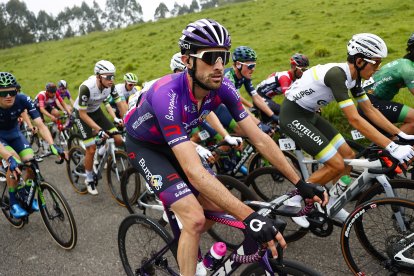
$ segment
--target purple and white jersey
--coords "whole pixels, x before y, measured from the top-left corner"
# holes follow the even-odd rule
[[[189,140],[189,133],[202,122],[209,113],[214,110],[222,103],[228,108],[235,121],[240,121],[249,116],[242,105],[239,95],[232,82],[225,77],[219,89],[213,90],[203,99],[201,107],[199,111],[197,109],[197,102],[191,90],[186,75],[186,71],[182,73],[167,75],[157,80],[146,93],[144,93],[137,107],[131,109],[127,114],[124,120],[128,134],[138,140],[158,144],[167,144],[171,147]]]

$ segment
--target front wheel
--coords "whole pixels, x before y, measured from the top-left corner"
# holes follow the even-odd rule
[[[121,223],[118,232],[118,246],[120,258],[126,274],[130,276],[135,275],[173,275],[173,273],[179,274],[179,267],[176,259],[177,253],[177,242],[172,243],[172,238],[165,228],[152,219],[140,214],[136,214],[127,216]],[[160,254],[161,249],[166,249],[164,253]]]
[[[121,179],[121,183],[120,183],[122,199],[126,207],[131,214],[136,213],[136,205],[139,197],[141,193],[141,184],[140,175],[138,171],[133,167],[129,167],[123,174]]]
[[[316,276],[323,275],[318,272],[307,266],[299,262],[293,260],[283,259],[282,262],[274,259],[270,259],[269,262],[275,274],[280,275],[305,275],[312,276],[310,275]],[[260,263],[255,263],[248,266],[240,275],[243,276],[256,276],[267,275],[263,267]]]
[[[0,191],[1,195],[0,200],[0,207],[4,215],[9,223],[14,227],[19,229],[23,227],[25,222],[21,219],[17,219],[10,216],[10,202],[8,193],[8,189],[6,181],[6,175],[4,172],[0,172]]]
[[[52,185],[46,182],[42,182],[40,185],[41,192],[38,193],[38,199],[41,215],[44,223],[53,239],[63,248],[69,250],[74,248],[77,242],[77,227],[71,210],[66,200],[59,190],[58,190]]]
[[[383,273],[380,275],[396,275],[402,273],[413,275],[414,271],[414,252],[413,248],[414,240],[413,234],[414,228],[414,202],[409,200],[397,198],[384,198],[366,202],[358,207],[352,212],[343,225],[340,238],[342,253],[346,263],[353,274],[358,275],[378,275],[378,273]]]
[[[112,196],[121,206],[125,206],[122,196],[121,189],[121,178],[123,174],[130,166],[129,159],[127,153],[123,151],[115,151],[115,161],[111,155],[110,155],[107,161],[107,180],[108,186]],[[135,189],[139,191],[140,185],[139,178],[137,178],[135,182]]]
[[[68,156],[68,160],[66,164],[67,172],[68,177],[72,186],[77,193],[83,194],[87,194],[87,189],[85,184],[86,174],[84,164],[85,154],[85,150],[79,146],[73,146],[70,150]]]

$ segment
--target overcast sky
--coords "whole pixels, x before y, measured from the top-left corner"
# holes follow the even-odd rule
[[[72,7],[75,5],[80,6],[82,2],[86,2],[91,8],[94,0],[19,0],[25,2],[28,9],[33,12],[37,15],[39,10],[43,10],[55,16],[66,7]],[[156,9],[161,2],[164,2],[169,9],[173,8],[174,2],[176,2],[180,5],[185,4],[189,6],[193,0],[136,0],[141,5],[143,12],[143,16],[144,22],[154,18],[153,17]],[[95,0],[103,11],[105,8],[106,0]],[[3,4],[8,2],[8,0],[0,0]]]

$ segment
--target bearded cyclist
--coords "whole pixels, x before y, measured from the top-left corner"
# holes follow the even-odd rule
[[[395,96],[399,93],[400,89],[406,87],[414,96],[414,32],[407,41],[407,53],[403,58],[395,60],[381,67],[381,69],[375,73],[371,79],[365,82],[363,87],[375,108],[377,108],[391,123],[402,123],[400,130],[405,133],[410,134],[414,134],[414,109],[404,104],[392,101]],[[359,110],[361,114],[364,114],[362,110]]]
[[[123,116],[127,109],[126,104],[122,97],[115,88],[114,83],[116,68],[110,61],[102,60],[96,63],[94,69],[95,75],[91,76],[80,85],[79,90],[79,94],[75,101],[75,121],[80,132],[86,147],[85,162],[85,169],[86,175],[85,184],[89,193],[93,195],[97,195],[96,182],[93,172],[93,159],[96,149],[95,138],[97,136],[102,139],[109,138],[107,132],[117,131],[113,124],[109,121],[101,109],[100,106],[109,95],[113,97],[120,111],[120,115]],[[114,135],[113,137],[117,146],[121,146],[123,143],[121,135]]]
[[[289,179],[310,197],[314,197],[314,191],[306,189],[313,186],[300,180],[273,140],[258,129],[242,106],[239,94],[230,81],[224,77],[224,67],[230,57],[229,50],[231,43],[228,31],[219,23],[211,19],[201,19],[189,24],[183,31],[179,42],[183,62],[187,68],[184,72],[168,75],[158,79],[142,97],[137,107],[130,110],[125,118],[127,134],[125,146],[131,163],[145,178],[166,207],[172,209],[183,225],[178,245],[177,258],[181,275],[195,275],[200,236],[212,223],[205,220],[203,208],[211,210],[224,210],[245,223],[247,232],[252,238],[260,243],[268,243],[273,255],[277,255],[273,239],[277,240],[283,248],[286,244],[281,234],[275,229],[271,220],[258,214],[235,197],[216,179],[206,162],[201,160],[196,151],[194,144],[190,141],[189,134],[205,117],[221,103],[224,103],[257,149]],[[260,230],[252,229],[251,221],[264,223]]]
[[[9,188],[10,211],[11,217],[20,218],[28,215],[28,212],[21,207],[16,199],[17,175],[20,171],[18,167],[22,160],[25,161],[33,158],[33,150],[30,148],[29,143],[19,130],[18,123],[18,119],[24,110],[26,110],[41,133],[44,139],[49,143],[51,152],[56,155],[60,156],[60,158],[64,158],[64,154],[63,149],[53,144],[53,139],[48,129],[43,122],[40,115],[31,99],[27,96],[21,93],[17,93],[16,86],[17,83],[15,78],[11,73],[5,72],[0,72],[0,142],[3,146],[0,146],[0,156],[8,163],[7,174],[7,184]],[[38,202],[34,198],[31,208],[35,211],[39,210]],[[25,180],[34,178],[33,172],[28,168]],[[31,189],[28,186],[23,189]],[[12,179],[11,175],[15,176]]]

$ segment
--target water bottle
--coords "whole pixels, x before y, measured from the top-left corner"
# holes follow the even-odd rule
[[[227,248],[226,249],[226,244],[222,242],[217,242],[212,245],[212,246],[210,250],[205,255],[203,259],[203,263],[204,267],[208,270],[214,270],[222,262],[223,258],[223,256],[225,256]]]
[[[248,174],[248,170],[247,170],[246,166],[242,165],[239,169],[239,173],[240,171],[243,175],[247,175]]]
[[[350,183],[351,185],[352,180],[350,176],[348,175],[343,175],[338,181],[330,190],[329,193],[331,197],[335,197],[336,198],[340,196],[347,188]]]

